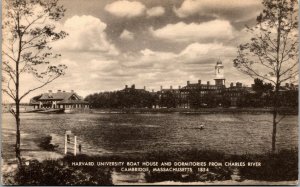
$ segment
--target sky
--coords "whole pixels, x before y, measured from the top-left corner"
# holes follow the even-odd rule
[[[27,101],[34,96],[49,90],[73,90],[84,97],[95,92],[120,90],[129,85],[135,84],[137,88],[143,88],[145,85],[147,90],[159,90],[161,85],[165,88],[183,86],[189,81],[193,83],[199,80],[212,82],[215,77],[214,66],[219,59],[223,62],[227,87],[232,82],[241,82],[249,86],[253,83],[253,79],[243,74],[233,67],[233,60],[237,55],[237,46],[249,40],[249,36],[245,31],[245,25],[254,25],[257,16],[262,10],[261,0],[163,0],[78,0],[60,0],[60,2],[67,10],[63,19],[59,21],[58,28],[67,32],[69,36],[62,40],[53,43],[53,49],[63,55],[54,63],[61,63],[68,66],[66,74],[45,87],[29,95],[24,99]],[[24,85],[23,92],[27,89],[27,85],[39,85],[28,77],[23,79]]]

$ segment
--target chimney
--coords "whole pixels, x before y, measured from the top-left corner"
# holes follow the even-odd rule
[[[160,90],[162,91],[163,87],[164,86],[160,86]]]
[[[144,90],[146,90],[146,86],[144,86]]]
[[[52,97],[52,90],[49,90],[49,95],[48,93],[49,97]]]
[[[133,84],[132,87],[132,89],[135,89],[135,84]]]
[[[71,90],[71,93],[74,93],[74,90]]]
[[[187,85],[191,84],[190,83],[190,81],[187,81]]]
[[[207,85],[210,85],[210,81],[207,81]]]
[[[181,86],[178,86],[178,89],[181,89]]]
[[[62,92],[60,91],[62,90],[57,90],[58,93]]]
[[[172,84],[170,87],[171,91],[172,89]]]
[[[230,84],[230,87],[234,87],[232,86],[234,85],[232,81]]]
[[[154,89],[152,89],[152,92],[154,92]]]
[[[125,85],[126,90],[128,87],[128,85]]]
[[[201,80],[198,80],[198,84],[201,85]]]

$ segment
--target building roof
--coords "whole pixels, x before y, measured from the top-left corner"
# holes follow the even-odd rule
[[[201,89],[199,88],[204,89],[208,89],[217,87],[219,88],[223,88],[226,86],[222,85],[223,86],[219,85],[205,84],[193,83],[191,83],[181,88],[180,90],[189,89]]]
[[[46,93],[42,94],[40,98],[38,99],[41,100],[63,100],[69,98],[73,95],[75,95],[77,98],[82,99],[82,98],[75,93],[73,92],[74,93],[70,92],[58,92],[56,93]]]
[[[63,92],[59,91],[55,93],[50,92],[48,93],[44,93],[40,95],[34,97],[30,100],[30,104],[38,104],[40,100],[41,101],[59,101],[56,103],[61,104],[71,104],[75,103],[79,104],[83,103],[87,103],[87,102],[83,100],[83,98],[74,92]]]

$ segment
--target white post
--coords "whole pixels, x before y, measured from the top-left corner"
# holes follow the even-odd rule
[[[77,142],[77,136],[74,136],[74,156],[76,156]]]
[[[65,133],[65,146],[64,153],[67,154],[67,133]]]

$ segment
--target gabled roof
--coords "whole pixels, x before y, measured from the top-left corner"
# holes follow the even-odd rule
[[[83,101],[83,98],[75,93],[76,92],[58,92],[54,93],[48,92],[50,93],[44,93],[38,96],[32,98],[30,101],[31,104],[38,104],[40,100],[41,101],[51,100],[54,101],[58,101],[58,103],[88,103],[85,101]],[[73,101],[72,97],[73,97],[77,98],[74,100]]]
[[[74,95],[80,99],[80,95],[79,97],[76,93],[68,92],[59,92],[55,93],[46,93],[42,94],[42,96],[37,100],[62,100],[70,98],[73,94]]]

